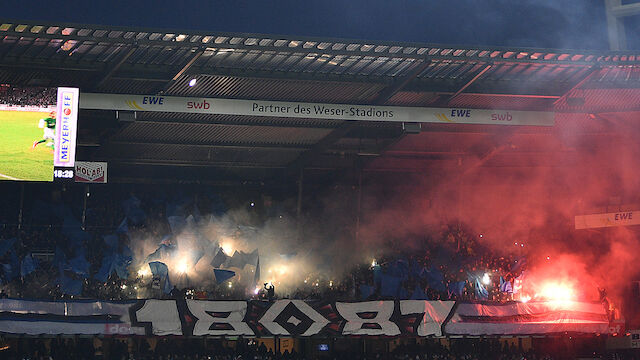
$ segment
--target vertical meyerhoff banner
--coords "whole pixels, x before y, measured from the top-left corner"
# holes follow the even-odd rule
[[[57,101],[56,138],[55,143],[54,166],[61,167],[74,167],[76,141],[78,108],[79,89],[75,88],[58,88]]]

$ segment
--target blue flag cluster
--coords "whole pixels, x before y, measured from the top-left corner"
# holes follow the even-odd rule
[[[119,278],[124,279],[128,278],[129,275],[128,268],[132,261],[132,253],[130,249],[125,246],[119,252],[119,244],[117,235],[107,235],[103,237],[106,249],[103,255],[102,263],[100,268],[93,278],[102,282],[106,282],[110,275],[115,273]]]

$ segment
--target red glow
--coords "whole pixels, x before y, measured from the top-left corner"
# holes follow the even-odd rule
[[[553,281],[549,281],[542,284],[542,285],[538,292],[537,297],[547,300],[556,301],[575,301],[576,297],[576,292],[570,284],[566,283],[562,283]]]

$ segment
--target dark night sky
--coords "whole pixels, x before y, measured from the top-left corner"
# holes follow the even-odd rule
[[[1,17],[8,19],[34,20],[174,29],[273,34],[435,43],[475,45],[497,45],[515,47],[527,47],[603,49],[608,48],[603,0],[327,0],[323,1],[301,0],[229,0],[223,1],[169,0],[101,0],[72,0],[48,2],[40,0],[9,0],[3,8]]]

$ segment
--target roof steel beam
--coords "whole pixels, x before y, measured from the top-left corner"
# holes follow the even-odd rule
[[[459,96],[465,90],[474,83],[480,78],[489,70],[494,66],[492,64],[488,64],[479,72],[471,79],[452,95],[447,99],[447,104],[451,103],[451,102]]]
[[[303,153],[293,162],[288,166],[288,170],[292,170],[301,168],[328,149],[333,144],[357,127],[356,122],[344,122],[340,127],[334,130],[315,144],[311,149]],[[431,61],[423,61],[416,64],[407,76],[393,83],[381,91],[372,103],[378,105],[383,105],[410,82],[414,80],[430,65]]]
[[[135,46],[130,46],[129,50],[121,57],[119,61],[112,66],[102,77],[96,84],[93,89],[98,89],[111,78],[111,76],[117,72],[120,68],[130,57],[139,47]]]
[[[192,66],[204,53],[205,49],[198,49],[193,55],[190,59],[163,87],[159,92],[163,93],[167,91],[176,80],[177,80],[192,67]]]
[[[595,66],[594,66],[586,72],[582,79],[565,92],[561,97],[556,100],[555,100],[553,104],[556,105],[566,100],[570,93],[576,89],[580,88],[583,84],[584,84],[595,74],[602,68]]]
[[[431,61],[424,61],[424,60],[414,65],[413,69],[409,73],[406,77],[395,82],[381,91],[380,92],[374,102],[376,104],[383,104],[387,103],[390,99],[412,81],[414,80],[431,65]]]
[[[191,33],[188,37],[196,35],[211,39],[207,42],[197,41],[174,41],[162,40],[163,35],[152,41],[149,37],[153,31],[133,31],[139,34],[146,34],[146,36],[134,36],[127,38],[120,36],[81,36],[74,32],[66,36],[57,31],[52,33],[44,32],[16,31],[14,25],[0,33],[6,37],[54,39],[97,42],[124,45],[157,46],[177,48],[196,48],[204,46],[213,49],[272,51],[283,53],[316,53],[330,55],[365,56],[393,58],[406,58],[444,60],[506,62],[577,64],[587,65],[595,63],[617,62],[602,54],[590,51],[580,52],[551,49],[546,50],[493,47],[444,47],[439,45],[377,42],[373,43],[340,39],[330,40],[323,39],[322,42],[329,42],[330,46],[320,48],[316,46],[306,47],[304,39],[280,39],[266,36],[241,34],[201,34]],[[96,30],[130,32],[131,30],[115,30],[101,26]],[[263,43],[273,44],[278,40],[289,44],[279,45],[259,45]],[[624,63],[636,63],[640,61],[628,59]],[[377,51],[376,47],[385,47],[385,50]],[[43,25],[46,28],[58,25]],[[227,40],[217,41],[220,37]],[[231,43],[231,39],[240,39]],[[157,32],[161,35],[167,31]],[[78,25],[78,29],[86,27]],[[392,52],[391,48],[399,48]],[[592,60],[582,60],[588,57]]]

